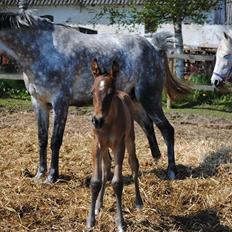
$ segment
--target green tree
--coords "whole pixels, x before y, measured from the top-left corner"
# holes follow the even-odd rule
[[[206,14],[205,12],[216,6],[220,0],[144,0],[143,6],[140,10],[136,10],[135,6],[133,3],[131,9],[128,13],[125,10],[119,10],[116,8],[104,8],[100,15],[102,14],[102,16],[108,14],[110,22],[111,23],[119,22],[124,24],[139,23],[145,23],[146,27],[151,31],[155,31],[160,24],[169,22],[173,23],[174,27],[175,39],[175,46],[177,53],[183,54],[183,46],[182,25],[183,21],[187,19],[197,23],[203,23],[206,18]],[[176,73],[179,78],[182,78],[184,73],[184,60],[177,60],[176,65]],[[128,17],[125,17],[126,13],[127,13]]]

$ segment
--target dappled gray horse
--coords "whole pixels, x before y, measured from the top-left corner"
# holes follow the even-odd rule
[[[143,129],[148,139],[152,154],[154,158],[159,158],[160,154],[153,128],[153,122],[158,126],[167,144],[168,156],[168,178],[175,178],[174,139],[174,130],[166,118],[161,107],[161,98],[164,82],[170,98],[173,98],[188,91],[182,84],[171,76],[164,53],[159,48],[165,48],[165,39],[154,39],[155,43],[162,40],[162,45],[153,45],[143,37],[124,35],[89,35],[83,34],[68,26],[54,24],[47,20],[30,15],[27,11],[19,13],[0,13],[0,48],[16,59],[21,64],[26,87],[31,96],[32,102],[37,116],[38,126],[38,135],[40,151],[39,166],[35,179],[39,179],[47,173],[47,152],[49,117],[49,109],[53,109],[54,118],[51,145],[52,154],[51,165],[46,181],[53,182],[57,180],[58,174],[59,151],[62,141],[69,105],[81,106],[92,102],[91,87],[93,82],[90,66],[93,59],[97,59],[100,67],[109,68],[114,60],[120,65],[120,72],[117,79],[116,88],[128,92],[136,104],[135,119]]]
[[[231,36],[226,33],[223,33],[223,38],[219,44],[216,54],[216,61],[212,77],[211,78],[211,83],[216,86],[218,86],[222,84],[223,82],[227,81],[232,82],[232,40]]]

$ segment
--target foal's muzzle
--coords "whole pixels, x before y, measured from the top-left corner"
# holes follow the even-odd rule
[[[95,128],[98,129],[102,128],[102,127],[104,123],[104,118],[103,117],[99,117],[99,118],[95,116],[92,117],[92,122]]]

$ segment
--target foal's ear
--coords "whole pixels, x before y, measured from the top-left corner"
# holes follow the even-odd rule
[[[99,76],[100,74],[101,76],[101,71],[98,64],[97,59],[94,59],[91,64],[91,69],[94,76],[94,78]]]
[[[117,76],[119,72],[119,64],[115,61],[113,61],[112,67],[110,72],[111,76],[115,79]]]

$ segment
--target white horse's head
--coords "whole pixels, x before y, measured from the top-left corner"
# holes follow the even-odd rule
[[[217,49],[216,57],[216,61],[212,77],[211,78],[211,83],[216,86],[218,86],[224,82],[225,81],[232,81],[232,38],[226,33],[224,33],[223,38],[220,43]]]

